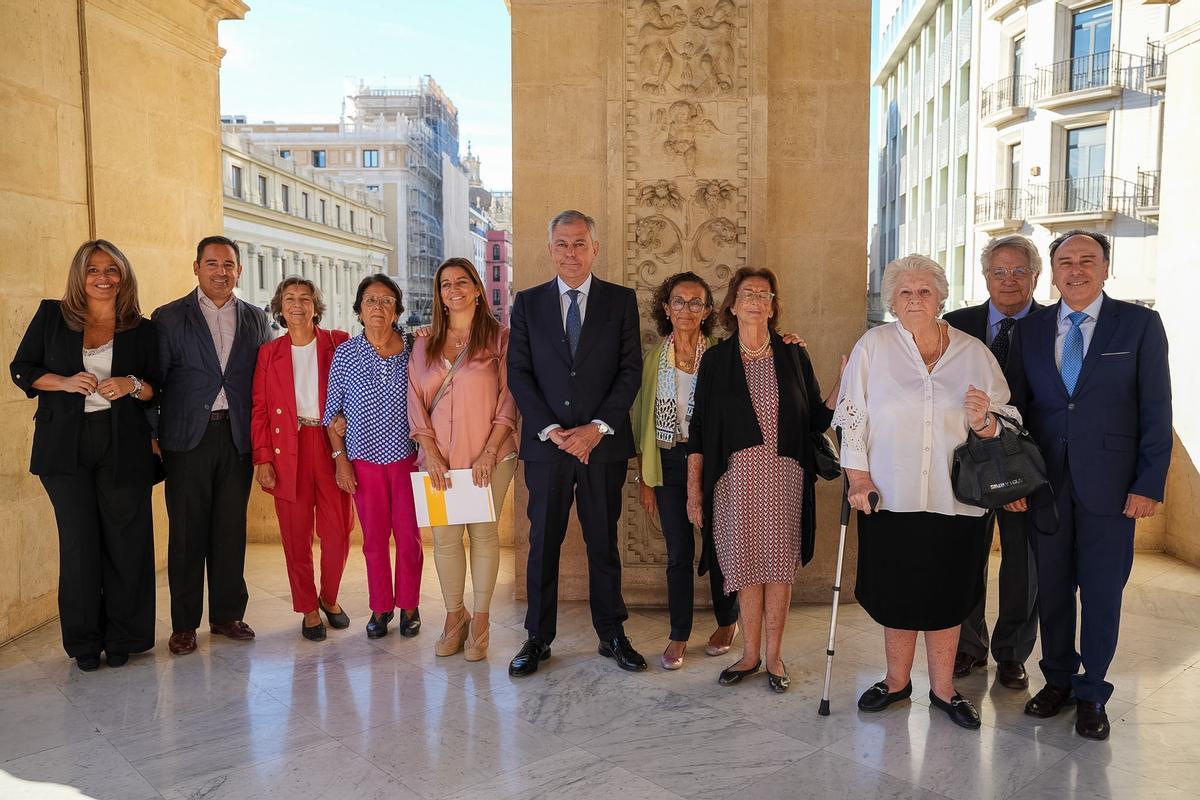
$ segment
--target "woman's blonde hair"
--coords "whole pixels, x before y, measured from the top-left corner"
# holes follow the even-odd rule
[[[86,272],[89,260],[98,251],[109,255],[116,263],[120,277],[115,298],[116,314],[115,331],[124,331],[136,327],[141,320],[136,277],[128,259],[117,247],[107,240],[98,239],[84,242],[75,253],[69,270],[65,292],[61,302],[61,310],[68,327],[77,331],[83,331],[88,315],[88,302],[86,292]]]

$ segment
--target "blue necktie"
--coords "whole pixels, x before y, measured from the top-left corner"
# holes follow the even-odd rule
[[[566,317],[566,330],[570,352],[573,359],[576,352],[580,337],[581,329],[581,316],[578,302],[581,291],[572,289],[567,292],[570,299]]]
[[[1085,312],[1075,311],[1068,315],[1071,326],[1065,337],[1060,370],[1064,385],[1069,396],[1073,395],[1081,370],[1084,357],[1083,337],[1080,325],[1088,316]]]
[[[1006,364],[1011,342],[1011,329],[1016,324],[1016,320],[1011,317],[1003,317],[999,323],[999,329],[990,346],[990,348],[1002,369],[1004,368]]]

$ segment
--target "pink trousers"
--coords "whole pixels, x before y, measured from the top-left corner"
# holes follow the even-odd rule
[[[415,470],[415,456],[385,466],[357,460],[352,462],[357,483],[354,499],[363,533],[363,551],[366,562],[370,609],[375,613],[384,614],[396,608],[412,609],[418,607],[423,561],[423,551],[419,528],[416,522],[410,474]],[[395,538],[396,564],[393,578],[389,544]]]

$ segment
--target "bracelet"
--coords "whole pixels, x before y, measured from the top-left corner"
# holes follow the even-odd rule
[[[634,474],[631,480],[635,484],[642,484],[642,479],[640,474]]]
[[[331,452],[331,459],[336,459],[340,456],[344,454],[344,450],[339,449]]]
[[[987,429],[991,423],[991,416],[990,412],[985,413],[984,422],[982,426],[978,428],[972,427],[971,429],[977,433]]]
[[[497,454],[495,451],[489,448],[484,448],[483,453],[490,455],[495,458]]]
[[[130,394],[132,396],[137,399],[141,400],[141,393],[143,389],[143,383],[139,378],[132,374],[127,376],[126,377],[133,382],[134,387]]]

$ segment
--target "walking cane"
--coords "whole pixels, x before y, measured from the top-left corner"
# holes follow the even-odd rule
[[[833,599],[827,653],[827,662],[824,681],[823,693],[818,712],[822,716],[829,716],[830,712],[829,698],[833,664],[835,636],[840,596],[840,586],[843,564],[845,539],[851,511],[848,496],[849,481],[848,475],[844,477],[841,511],[841,521],[833,593]],[[873,511],[880,500],[875,491],[868,494],[868,501]]]

